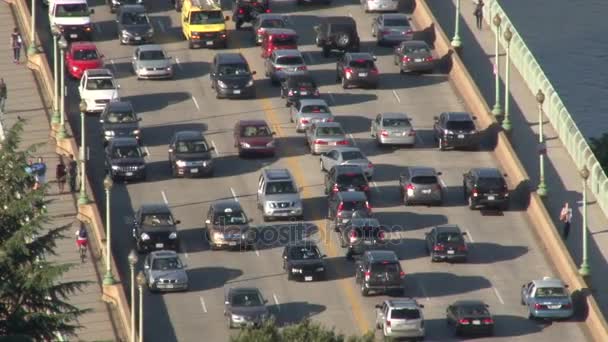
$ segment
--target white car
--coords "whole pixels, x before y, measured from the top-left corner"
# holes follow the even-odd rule
[[[120,100],[119,92],[118,91],[120,87],[116,82],[111,71],[107,69],[87,69],[80,80],[79,91],[80,98],[86,102],[87,107],[86,112],[89,113],[99,113],[103,111],[106,105],[110,102]]]

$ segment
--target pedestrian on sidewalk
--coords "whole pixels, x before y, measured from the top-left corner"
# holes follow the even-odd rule
[[[74,157],[71,153],[70,156],[70,160],[68,166],[68,176],[70,191],[72,193],[76,192],[76,184],[78,171],[77,170],[77,163],[74,158]]]
[[[484,0],[479,0],[479,2],[477,3],[473,14],[476,18],[476,25],[479,30],[483,29],[482,28],[483,16],[483,6],[485,5],[483,1]]]
[[[12,34],[11,35],[11,46],[13,50],[14,63],[18,63],[20,62],[20,58],[21,50],[23,46],[23,40],[21,35],[19,32],[18,28],[14,28],[14,30]]]
[[[33,176],[34,174],[35,181],[34,190],[36,190],[43,186],[46,182],[46,177],[47,167],[42,157],[38,157],[37,162],[31,165]]]
[[[568,237],[570,232],[570,228],[572,216],[572,208],[570,208],[568,202],[565,202],[563,207],[560,213],[560,221],[563,223],[562,234],[564,240],[567,240]]]
[[[7,87],[5,82],[3,78],[0,78],[0,124],[3,124],[4,120],[3,122],[5,112],[5,108],[7,97]]]
[[[56,167],[56,179],[58,187],[59,193],[59,194],[63,194],[67,178],[67,174],[66,167],[62,160],[60,160]]]

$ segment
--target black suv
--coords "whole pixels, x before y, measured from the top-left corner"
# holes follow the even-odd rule
[[[339,231],[340,227],[348,223],[356,212],[358,217],[362,213],[371,214],[371,208],[364,193],[362,192],[348,192],[342,192],[332,193],[328,198],[328,211],[327,218],[334,221],[334,230]]]
[[[130,101],[114,101],[107,104],[100,116],[100,120],[104,144],[116,137],[133,137],[141,142],[140,135],[139,121],[142,119],[138,118]]]
[[[176,226],[180,221],[174,219],[170,210],[166,204],[143,204],[136,213],[134,219],[132,232],[137,251],[141,252],[157,250],[164,250],[168,249],[178,251],[179,247],[179,240]]]
[[[139,180],[146,180],[146,163],[144,158],[147,154],[141,150],[138,140],[131,137],[113,138],[106,147],[105,152],[105,171],[114,180],[120,178],[126,180],[134,179]]]
[[[320,95],[317,84],[313,78],[309,73],[305,74],[293,74],[286,76],[288,77],[281,82],[281,98],[285,98],[287,107],[291,106],[300,99],[307,98],[319,98]]]
[[[374,89],[378,87],[379,77],[379,71],[375,64],[376,57],[369,53],[345,53],[342,57],[338,59],[336,66],[336,81],[341,83],[344,90],[352,86],[362,86]]]
[[[216,92],[216,98],[255,98],[256,95],[253,76],[257,73],[250,71],[248,63],[241,53],[218,53],[214,57],[210,72],[211,86]]]
[[[326,58],[330,56],[331,50],[358,52],[360,49],[360,40],[357,32],[356,23],[354,19],[350,17],[335,16],[333,17],[323,17],[319,25],[314,26],[314,30],[316,31],[316,46],[322,48],[323,54]]]
[[[468,248],[466,242],[463,237],[467,232],[461,232],[459,227],[455,225],[445,225],[432,228],[431,231],[426,233],[426,251],[430,256],[432,262],[443,260],[454,261],[466,261],[468,257]]]
[[[444,150],[451,147],[454,148],[464,148],[477,149],[479,145],[479,133],[476,128],[474,121],[476,117],[472,116],[468,113],[462,112],[444,112],[438,117],[434,117],[435,121],[434,126],[434,138],[437,143],[440,150]]]
[[[464,197],[470,209],[474,209],[479,206],[492,207],[502,210],[507,210],[509,205],[509,190],[505,180],[506,174],[503,175],[497,168],[474,168],[463,174],[463,183]]]
[[[205,234],[212,250],[223,248],[232,248],[247,249],[252,248],[255,242],[255,234],[250,228],[249,223],[253,221],[248,219],[244,211],[239,202],[232,200],[218,200],[211,204],[208,211],[205,222]]]
[[[232,19],[235,23],[236,30],[240,29],[243,23],[248,23],[252,22],[256,19],[259,14],[266,13],[270,13],[269,0],[237,0],[233,2],[233,6],[232,11],[233,15]]]
[[[355,281],[360,287],[361,294],[366,297],[370,291],[379,292],[386,292],[390,291],[395,293],[395,295],[402,295],[404,291],[403,279],[405,276],[395,252],[387,250],[373,250],[364,252],[361,260],[357,262],[357,266],[355,272]]]
[[[368,199],[370,196],[370,189],[368,181],[362,168],[358,165],[346,165],[337,165],[331,168],[325,175],[324,186],[325,194],[327,195],[333,192],[334,193],[342,191],[359,191],[364,192]]]
[[[211,151],[215,148],[209,145],[201,131],[178,131],[172,136],[168,150],[168,157],[171,168],[172,175],[175,177],[179,176],[190,177],[194,177],[203,175],[208,176],[212,176],[214,171]]]
[[[325,276],[326,266],[324,261],[325,255],[321,254],[317,246],[314,242],[304,240],[288,244],[284,249],[282,254],[283,260],[283,269],[287,272],[288,280],[299,279],[305,281],[322,280]]]
[[[353,217],[348,223],[339,229],[339,234],[340,244],[342,248],[346,248],[346,258],[350,261],[354,255],[360,255],[369,250],[379,249],[384,246],[384,230],[377,219],[371,217],[357,218]]]
[[[134,44],[149,43],[153,40],[154,30],[147,15],[145,7],[142,5],[123,5],[118,9],[116,22],[117,22],[118,39],[121,45],[124,44]]]

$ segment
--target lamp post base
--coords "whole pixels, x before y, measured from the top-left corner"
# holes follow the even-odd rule
[[[90,203],[90,200],[87,195],[86,192],[82,192],[81,190],[78,200],[78,204],[81,205],[85,205]]]
[[[506,116],[503,121],[502,123],[502,127],[505,132],[510,133],[512,129],[512,125],[510,120],[508,116]]]
[[[454,48],[459,49],[462,47],[462,42],[461,38],[457,35],[455,35],[452,40],[451,42],[451,46]]]
[[[541,180],[540,184],[538,186],[537,190],[537,194],[541,197],[546,197],[547,195],[547,187],[544,181],[545,180]]]
[[[60,139],[66,139],[68,136],[64,125],[60,125],[58,130],[57,133],[57,137]]]
[[[495,116],[500,116],[502,114],[502,110],[503,111],[501,106],[500,103],[497,103],[493,106],[492,113]]]
[[[103,285],[112,285],[116,283],[115,279],[114,279],[112,274],[109,270],[105,275],[103,281]]]
[[[52,124],[59,124],[61,121],[61,117],[59,111],[55,110],[53,112],[52,118],[51,120]]]
[[[583,277],[587,277],[590,276],[591,272],[590,266],[589,265],[585,259],[578,270],[579,274]]]
[[[30,56],[37,54],[40,52],[38,48],[36,46],[32,45],[30,45],[27,50],[27,55]]]

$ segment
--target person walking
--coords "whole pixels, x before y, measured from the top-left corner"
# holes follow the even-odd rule
[[[11,46],[13,50],[14,63],[15,63],[19,64],[20,60],[20,56],[23,45],[23,40],[20,33],[19,32],[18,28],[14,28],[14,30],[12,34],[11,35]]]
[[[59,193],[59,194],[63,194],[67,178],[67,173],[65,164],[60,160],[56,167],[56,179],[58,187]]]
[[[563,223],[562,234],[564,240],[567,240],[568,237],[570,232],[570,228],[572,216],[572,208],[570,208],[568,202],[565,202],[563,207],[560,213],[560,221]]]
[[[77,169],[77,163],[72,154],[70,154],[70,160],[68,166],[68,173],[67,171],[68,176],[70,191],[72,193],[76,192],[76,188],[77,174],[78,174]]]
[[[479,30],[483,29],[482,28],[483,16],[483,6],[485,5],[483,1],[484,0],[479,0],[479,2],[477,3],[473,14],[476,18],[476,25]]]
[[[34,190],[35,190],[43,186],[46,182],[46,177],[47,167],[42,157],[38,157],[37,162],[33,164],[32,165],[32,172],[35,178],[36,184],[35,182]]]
[[[0,124],[3,124],[4,122],[5,107],[7,98],[7,87],[5,82],[3,78],[0,78]]]

